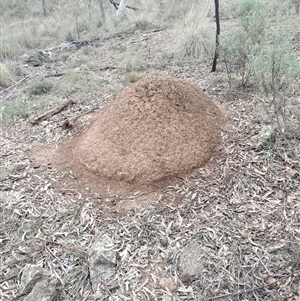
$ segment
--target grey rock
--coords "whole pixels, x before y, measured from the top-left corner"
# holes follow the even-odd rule
[[[57,297],[59,289],[59,285],[60,283],[57,279],[53,279],[45,278],[37,282],[30,294],[23,300],[26,301],[52,301]]]
[[[275,141],[275,128],[270,125],[266,125],[268,126],[263,126],[259,133],[251,138],[251,142],[252,146],[256,148],[260,148],[272,143]]]
[[[20,289],[19,291],[21,295],[30,293],[36,284],[46,273],[46,271],[41,267],[36,265],[28,264],[23,268],[21,279]]]
[[[112,240],[108,236],[104,235],[104,236],[97,239],[91,247],[89,254],[90,270],[90,275],[92,286],[94,293],[99,293],[99,284],[101,287],[101,284],[114,276],[116,272],[116,262],[117,264],[116,257],[117,253],[115,249],[115,245]]]
[[[204,268],[201,259],[204,252],[200,243],[196,241],[192,241],[192,242],[187,245],[187,246],[183,248],[178,265],[178,269],[179,275],[182,281],[186,282],[194,278],[200,277],[202,275]]]

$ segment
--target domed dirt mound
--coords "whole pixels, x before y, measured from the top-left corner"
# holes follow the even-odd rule
[[[221,141],[220,131],[218,123],[221,115],[219,110],[202,90],[186,81],[169,77],[158,77],[149,79],[143,79],[133,84],[121,92],[85,133],[80,137],[73,151],[75,158],[81,162],[87,169],[105,178],[139,184],[150,184],[156,181],[188,172],[204,164],[211,156],[217,148]]]

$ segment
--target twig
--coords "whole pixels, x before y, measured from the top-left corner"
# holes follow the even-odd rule
[[[52,77],[59,77],[65,74],[63,73],[55,73],[53,74],[49,74],[45,75],[45,78]]]
[[[34,125],[35,125],[46,119],[47,119],[60,112],[66,108],[68,106],[75,103],[73,100],[68,100],[68,101],[62,104],[47,112],[41,115],[33,120],[30,120],[30,123]]]
[[[36,74],[31,74],[29,75],[28,75],[16,83],[3,90],[0,91],[0,95],[4,93],[5,92],[9,91],[10,90],[16,86],[20,84],[31,77],[32,77]]]

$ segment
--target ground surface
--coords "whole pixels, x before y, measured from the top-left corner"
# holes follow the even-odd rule
[[[172,59],[162,67],[159,62],[172,34],[167,30],[155,32],[145,32],[138,35],[127,33],[118,35],[89,50],[98,58],[87,64],[78,64],[72,69],[59,59],[35,68],[29,66],[23,67],[28,74],[37,73],[41,75],[51,72],[65,73],[66,78],[74,75],[89,79],[84,83],[89,89],[82,95],[76,92],[76,84],[68,90],[70,94],[75,88],[76,103],[60,113],[34,126],[28,123],[40,113],[18,120],[1,132],[1,204],[2,208],[0,300],[22,300],[26,296],[19,296],[20,273],[27,263],[42,265],[61,284],[57,300],[94,300],[89,270],[89,251],[93,242],[99,237],[106,235],[112,239],[117,255],[117,268],[114,277],[102,283],[102,295],[99,300],[300,300],[300,257],[299,253],[300,223],[300,183],[299,138],[288,140],[278,138],[275,142],[260,149],[254,149],[250,141],[251,137],[259,132],[262,126],[261,112],[256,110],[258,103],[252,93],[228,89],[223,68],[212,74],[208,62],[201,63],[187,62],[181,67],[172,65]],[[49,163],[50,154],[63,143],[85,131],[91,122],[116,96],[105,88],[94,91],[94,81],[103,87],[111,82],[125,86],[121,79],[127,73],[116,58],[123,48],[138,45],[147,66],[146,71],[148,75],[168,75],[184,79],[204,89],[220,108],[230,121],[228,128],[222,130],[223,150],[213,161],[184,178],[179,178],[167,186],[149,191],[132,191],[123,195],[111,189],[100,193],[79,183],[76,190],[76,176],[71,167],[63,164],[61,168]],[[202,254],[201,260],[203,269],[199,275],[184,282],[179,273],[178,265],[182,251],[194,239],[199,243]],[[91,111],[78,119],[71,130],[63,130],[63,124],[68,118]],[[78,51],[67,53],[70,60],[78,60],[89,55],[82,48]],[[4,94],[8,100],[18,96],[18,86]],[[299,89],[293,95],[294,101],[299,102]],[[54,78],[54,83],[59,87],[60,78]],[[54,103],[44,110],[54,108]]]

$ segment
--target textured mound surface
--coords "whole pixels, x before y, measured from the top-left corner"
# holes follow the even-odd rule
[[[80,137],[73,151],[75,158],[81,162],[86,168],[105,178],[124,181],[129,183],[150,184],[156,181],[188,172],[204,164],[211,156],[221,142],[220,130],[218,125],[221,115],[219,110],[202,90],[186,81],[170,77],[161,77],[143,79],[133,84],[121,92],[85,133]]]

